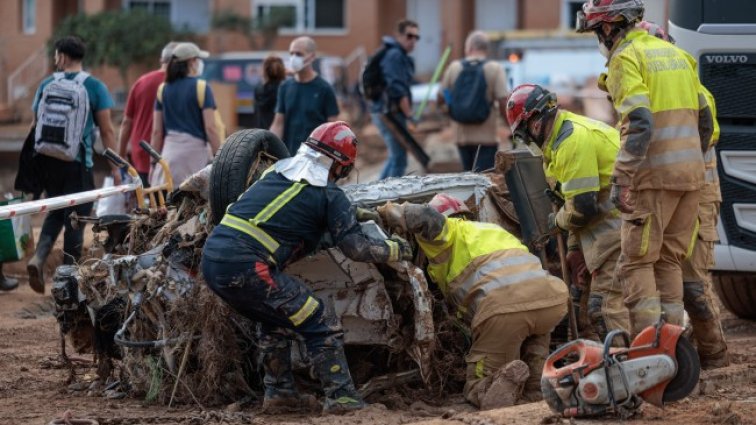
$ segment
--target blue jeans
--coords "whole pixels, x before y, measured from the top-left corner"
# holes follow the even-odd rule
[[[388,157],[385,163],[382,171],[380,175],[380,179],[391,177],[399,177],[404,175],[407,167],[407,153],[403,145],[399,142],[397,138],[388,126],[381,120],[382,113],[378,113],[372,112],[371,116],[373,124],[377,127],[380,133],[383,138],[388,149]],[[398,118],[403,125],[406,125],[406,120],[403,116]]]

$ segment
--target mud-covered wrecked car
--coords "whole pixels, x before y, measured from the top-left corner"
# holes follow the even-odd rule
[[[170,209],[136,211],[128,216],[102,217],[95,220],[96,242],[108,250],[72,266],[60,266],[56,273],[52,291],[60,326],[64,359],[67,339],[77,352],[95,352],[99,376],[93,386],[108,396],[134,395],[169,404],[173,400],[211,404],[254,399],[261,384],[255,360],[255,324],[231,311],[206,288],[198,271],[203,243],[212,226],[219,221],[228,203],[237,198],[275,160],[289,155],[279,140],[266,130],[244,130],[229,137],[211,166],[186,180],[172,196]],[[287,273],[301,278],[342,320],[350,368],[363,396],[379,396],[385,389],[401,387],[408,391],[424,391],[438,395],[461,391],[465,367],[463,357],[470,332],[448,315],[440,294],[425,276],[423,255],[417,253],[415,261],[380,265],[354,262],[323,240],[321,249],[286,268]],[[465,201],[477,220],[496,223],[523,239],[534,251],[538,251],[548,268],[558,270],[558,263],[542,243],[550,203],[543,193],[546,184],[539,159],[515,150],[497,159],[497,169],[481,174],[466,173],[411,176],[343,187],[355,205],[372,208],[388,201],[426,202],[442,191]],[[293,356],[306,386],[308,360],[303,345],[293,345]],[[386,237],[378,223],[369,222],[361,224],[372,237]]]

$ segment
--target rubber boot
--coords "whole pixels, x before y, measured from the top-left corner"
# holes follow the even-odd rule
[[[6,277],[3,272],[3,264],[4,263],[0,262],[0,291],[10,291],[16,289],[18,286],[18,280],[13,278]]]
[[[48,235],[41,234],[34,255],[27,265],[27,270],[29,278],[29,284],[34,291],[41,294],[45,294],[45,289],[44,266],[47,259],[54,244],[55,239]]]
[[[606,321],[603,313],[604,299],[601,294],[590,294],[587,308],[588,310],[587,314],[599,339],[597,341],[603,341],[606,337],[609,331],[607,327]]]
[[[692,327],[692,334],[697,343],[697,347],[702,369],[714,369],[729,366],[728,350],[721,324],[718,306],[714,302],[710,282],[684,282],[684,295],[683,299],[685,308],[689,315]]]
[[[349,371],[345,355],[342,347],[321,347],[317,356],[313,356],[312,361],[314,367],[320,380],[325,396],[325,400],[323,410],[323,414],[338,414],[364,408],[366,405],[362,398],[356,390]]]
[[[308,412],[314,412],[320,409],[320,404],[314,396],[310,395],[301,396],[295,387],[291,364],[291,341],[275,335],[260,335],[259,346],[261,350],[261,361],[264,371],[263,381],[265,389],[262,411],[267,414],[274,414]]]
[[[502,367],[491,375],[491,384],[486,390],[484,395],[480,399],[480,410],[488,410],[496,408],[511,406],[515,404],[521,396],[523,390],[523,386],[530,376],[530,372],[527,364],[520,360],[515,360]]]

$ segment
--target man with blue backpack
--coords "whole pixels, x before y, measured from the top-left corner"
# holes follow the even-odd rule
[[[40,181],[47,197],[55,197],[94,189],[93,164],[94,126],[98,125],[104,148],[117,149],[110,111],[114,105],[106,85],[83,70],[82,63],[85,53],[85,46],[82,40],[74,36],[65,36],[55,42],[55,66],[58,71],[43,81],[35,95],[32,108],[36,116],[32,125],[34,131],[34,161],[41,172]],[[27,265],[30,286],[35,292],[44,293],[45,282],[43,274],[44,264],[61,230],[65,228],[63,249],[64,253],[63,264],[74,264],[81,256],[83,244],[83,228],[74,228],[68,218],[73,211],[80,216],[89,216],[93,203],[89,203],[49,212],[44,221],[34,255]],[[111,164],[113,177],[116,184],[121,182],[119,169]]]
[[[497,106],[499,114],[504,118],[507,95],[506,75],[502,66],[497,62],[487,60],[488,38],[482,31],[474,31],[468,35],[465,45],[465,59],[452,62],[445,72],[438,97],[438,105],[447,105],[449,115],[453,122],[455,138],[463,165],[464,171],[482,171],[493,167],[495,154],[498,150],[499,140],[497,134]]]

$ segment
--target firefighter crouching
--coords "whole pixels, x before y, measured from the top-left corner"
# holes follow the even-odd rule
[[[390,228],[413,234],[428,260],[428,274],[442,292],[459,319],[464,320],[472,332],[472,345],[466,357],[467,374],[464,392],[466,399],[482,410],[513,405],[522,394],[524,384],[524,398],[531,400],[540,399],[540,377],[544,362],[549,352],[550,333],[566,314],[568,297],[564,283],[544,270],[539,259],[533,255],[513,236],[498,225],[464,220],[450,215],[469,212],[462,202],[444,194],[438,194],[428,205],[388,203],[377,208],[383,223]]]
[[[591,274],[589,295],[587,305],[587,317],[602,342],[609,331],[618,329],[629,330],[629,314],[624,305],[622,288],[614,275],[615,267],[620,254],[620,214],[609,198],[611,183],[610,179],[619,148],[619,131],[601,122],[559,109],[556,95],[538,85],[524,84],[514,89],[507,102],[506,114],[514,135],[528,144],[534,153],[543,156],[547,174],[559,182],[565,202],[558,212],[550,214],[549,229],[570,231],[571,240],[579,241],[570,245],[567,258],[574,286],[586,278],[578,271],[585,268]]]
[[[260,347],[264,374],[264,410],[269,412],[292,411],[311,408],[315,401],[313,397],[300,396],[294,384],[291,367],[291,339],[286,334],[286,328],[304,337],[307,352],[325,393],[324,413],[364,408],[364,402],[356,391],[350,375],[343,348],[343,332],[337,317],[303,282],[282,272],[287,265],[313,251],[324,233],[328,231],[336,245],[351,259],[378,263],[410,259],[412,255],[410,244],[399,238],[375,241],[367,238],[361,231],[355,217],[355,209],[335,181],[348,175],[354,165],[357,149],[356,136],[345,122],[330,122],[317,127],[293,157],[278,161],[234,203],[229,206],[220,224],[214,228],[204,247],[202,259],[202,270],[208,286],[237,312],[260,324]]]
[[[578,32],[596,32],[600,51],[608,60],[606,86],[620,120],[621,147],[612,176],[611,199],[622,213],[621,252],[617,272],[625,294],[625,305],[629,308],[632,335],[636,335],[647,326],[655,324],[663,313],[668,322],[679,325],[683,322],[683,291],[681,263],[691,253],[696,237],[696,214],[690,214],[698,209],[700,192],[704,182],[704,166],[703,153],[708,149],[713,124],[711,111],[704,96],[699,92],[700,80],[682,50],[634,26],[643,18],[644,6],[642,0],[592,0],[585,3],[577,18]]]

